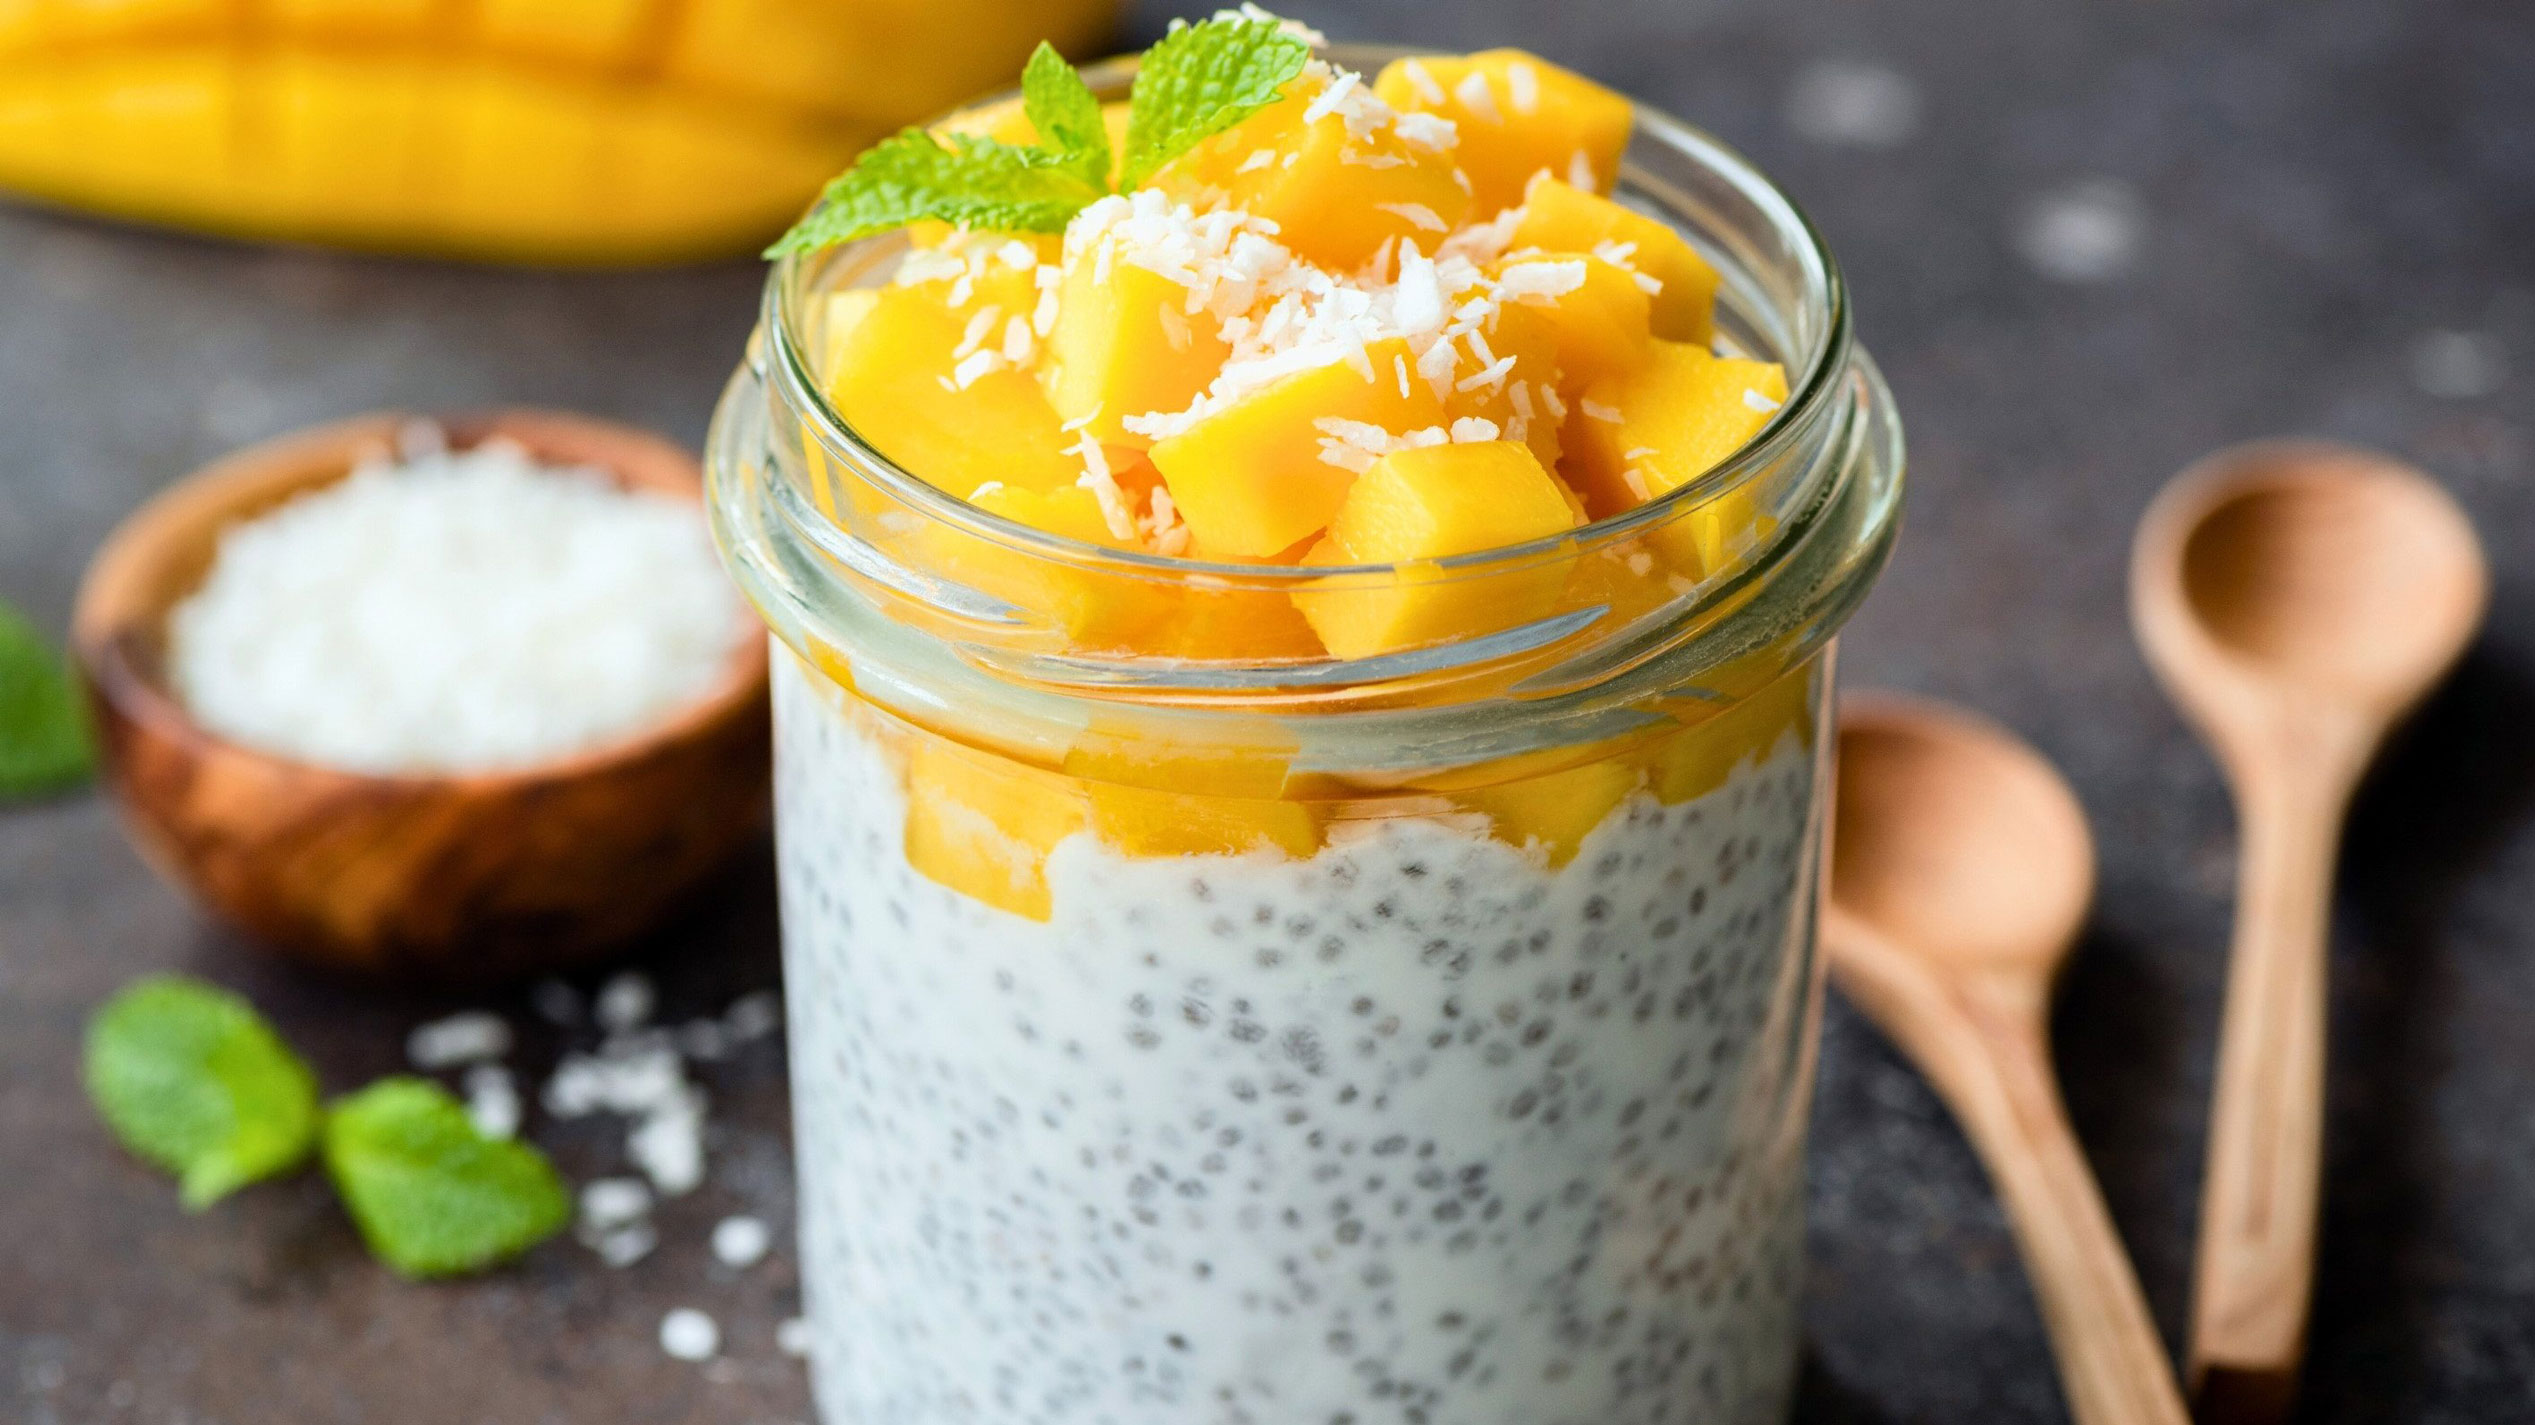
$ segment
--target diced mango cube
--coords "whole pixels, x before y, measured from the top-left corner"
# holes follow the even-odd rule
[[[1071,485],[1083,468],[1069,449],[1078,438],[1062,430],[1060,419],[1028,372],[1008,368],[989,370],[960,387],[956,377],[968,319],[943,301],[942,283],[876,289],[867,309],[828,345],[829,369],[822,374],[829,397],[848,425],[897,465],[946,491],[963,496],[988,481],[1031,490]]]
[[[1112,846],[1133,855],[1237,854],[1272,849],[1297,858],[1309,857],[1320,845],[1320,813],[1316,807],[1282,798],[1295,746],[1266,728],[1254,743],[1228,732],[1205,746],[1180,746],[1094,728],[1066,752],[1064,771],[1081,779],[1089,799],[1092,829]]]
[[[910,865],[937,883],[1014,914],[1045,922],[1052,910],[1044,859],[1056,845],[1088,825],[1087,808],[1079,786],[1070,780],[959,745],[928,733],[913,737],[907,775],[906,855]]]
[[[1421,563],[1541,539],[1576,527],[1576,518],[1554,480],[1523,444],[1506,440],[1409,448],[1380,457],[1358,478],[1306,564],[1407,564],[1379,579],[1334,578],[1293,596],[1329,651],[1342,658],[1362,657],[1520,625],[1547,612],[1564,585],[1573,556],[1534,560],[1519,567],[1477,574]]]
[[[1061,630],[1070,645],[1106,649],[1127,647],[1160,612],[1155,587],[1127,572],[1067,561],[1046,552],[1022,549],[929,519],[917,526],[917,538],[928,570],[1001,599]],[[1114,532],[1096,494],[1076,484],[1041,490],[989,482],[967,496],[975,507],[1027,526],[1089,544],[1118,548],[1130,543]]]
[[[1089,430],[1101,441],[1141,448],[1150,442],[1124,428],[1125,417],[1185,409],[1209,384],[1230,353],[1211,314],[1187,311],[1189,289],[1174,279],[1119,256],[1114,241],[1104,241],[1077,252],[1065,265],[1054,322],[1039,375],[1052,407],[1065,422]]]
[[[1609,375],[1633,369],[1644,362],[1651,335],[1651,298],[1629,270],[1590,254],[1560,252],[1513,256],[1498,264],[1495,275],[1506,286],[1512,303],[1542,316],[1548,325],[1564,390],[1573,393]]]
[[[1650,297],[1651,334],[1667,340],[1706,343],[1712,336],[1714,297],[1719,284],[1718,273],[1676,230],[1657,220],[1554,177],[1540,177],[1531,184],[1511,240],[1514,250],[1533,248],[1562,252],[1625,252],[1626,265],[1662,284]]]
[[[1648,769],[1652,793],[1668,805],[1698,797],[1719,787],[1739,765],[1765,757],[1791,732],[1805,748],[1814,745],[1816,712],[1812,663],[1782,674],[1720,712],[1656,742],[1638,757]]]
[[[1293,82],[1279,101],[1167,164],[1152,180],[1171,194],[1201,207],[1219,201],[1281,225],[1280,241],[1310,260],[1335,269],[1350,269],[1373,255],[1386,241],[1411,240],[1429,252],[1469,215],[1471,199],[1456,172],[1454,149],[1414,141],[1385,121],[1360,138],[1341,111],[1310,114],[1323,82],[1309,77]]]
[[[1548,314],[1538,306],[1508,302],[1497,309],[1493,325],[1480,333],[1486,351],[1493,359],[1491,366],[1511,356],[1513,367],[1495,379],[1455,391],[1449,403],[1450,416],[1474,416],[1491,421],[1511,439],[1517,431],[1544,468],[1555,469],[1561,454],[1560,422],[1551,403],[1560,385],[1557,330]],[[1464,381],[1475,379],[1482,373],[1464,373]]]
[[[1626,761],[1604,759],[1545,774],[1463,792],[1455,800],[1489,817],[1495,836],[1517,847],[1537,847],[1553,870],[1572,861],[1586,835],[1643,781],[1643,769]]]
[[[1567,428],[1568,469],[1591,508],[1603,515],[1626,510],[1686,485],[1731,456],[1759,432],[1788,397],[1784,373],[1777,364],[1718,357],[1697,345],[1657,340],[1640,366],[1605,376],[1586,389]]]
[[[1246,394],[1152,446],[1149,454],[1195,540],[1215,557],[1260,558],[1276,555],[1329,524],[1355,478],[1352,470],[1324,459],[1325,420],[1354,421],[1399,434],[1440,424],[1445,415],[1430,385],[1414,376],[1406,342],[1393,338],[1365,347],[1363,364],[1345,360],[1285,376]]]
[[[1454,122],[1459,135],[1454,157],[1471,182],[1472,214],[1483,218],[1521,202],[1528,181],[1542,170],[1605,193],[1613,186],[1633,123],[1633,107],[1626,97],[1520,50],[1500,49],[1463,56],[1420,57],[1395,61],[1379,72],[1374,93],[1397,110],[1437,114]]]

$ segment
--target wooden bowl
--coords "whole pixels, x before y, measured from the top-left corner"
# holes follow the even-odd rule
[[[668,718],[612,744],[543,764],[480,773],[375,775],[312,765],[224,740],[195,723],[163,679],[167,616],[207,575],[221,531],[296,494],[341,478],[362,458],[387,452],[412,415],[382,413],[279,438],[237,453],[176,484],[132,514],[99,551],[81,585],[71,643],[95,716],[109,781],[139,850],[164,875],[261,940],[313,964],[427,981],[482,984],[584,963],[644,930],[762,823],[768,799],[770,742],[766,642],[737,636],[727,668],[710,691]],[[598,467],[628,487],[702,500],[701,471],[687,452],[636,429],[558,413],[511,410],[436,419],[455,448],[507,436],[541,462]]]

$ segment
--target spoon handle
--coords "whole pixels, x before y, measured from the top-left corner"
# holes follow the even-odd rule
[[[2131,1263],[2064,1112],[2041,1027],[2044,991],[1980,997],[1937,977],[1866,924],[1834,908],[1824,918],[1825,941],[1841,986],[1913,1060],[1947,1103],[1986,1165],[2005,1205],[2049,1332],[2072,1416],[2079,1425],[2188,1425],[2182,1399]]]
[[[2239,902],[2222,1020],[2198,1244],[2187,1377],[2206,1425],[2251,1425],[2284,1419],[2293,1400],[2309,1315],[2318,1215],[2326,1047],[2327,927],[2330,888],[2343,816],[2362,754],[2332,755],[2309,744],[2310,756],[2276,758],[2242,778]]]

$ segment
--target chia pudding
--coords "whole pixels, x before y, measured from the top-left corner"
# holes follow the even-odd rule
[[[714,524],[729,566],[774,633],[775,784],[809,1356],[825,1425],[1760,1425],[1785,1418],[1796,1344],[1804,1137],[1823,983],[1815,950],[1834,638],[1890,549],[1901,460],[1888,394],[1851,337],[1837,270],[1793,205],[1721,145],[1523,51],[1362,59],[1247,6],[1171,32],[1139,61],[1077,74],[1043,49],[1016,94],[876,145],[782,243],[760,331],[715,418]]]
[[[904,853],[907,783],[879,717],[793,658],[777,658],[777,800],[808,1304],[819,1407],[829,1422],[1597,1424],[1780,1419],[1790,1378],[1801,1232],[1800,1141],[1808,1060],[1817,762],[1795,727],[1704,795],[1670,807],[1641,792],[1615,806],[1562,869],[1448,817],[1380,817],[1335,828],[1317,854],[1128,858],[1079,832],[1048,855],[1051,915],[1044,924],[994,908],[917,873]]]

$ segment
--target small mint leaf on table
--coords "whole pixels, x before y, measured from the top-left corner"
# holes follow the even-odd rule
[[[28,622],[6,603],[0,603],[0,801],[29,798],[73,786],[87,779],[94,761],[87,722],[62,660]]]
[[[371,1250],[402,1276],[418,1278],[467,1273],[515,1256],[551,1236],[569,1221],[572,1207],[564,1184],[543,1154],[520,1142],[487,1138],[476,1128],[460,1101],[435,1084],[411,1077],[390,1077],[336,1102],[326,1116],[322,1145],[327,1169]]]
[[[846,173],[830,183],[811,212],[767,251],[769,257],[810,252],[929,219],[994,230],[1061,233],[1071,216],[1104,192],[1068,165],[1062,155],[966,135],[949,135],[947,142],[924,130],[911,127],[867,150]]]
[[[306,1156],[318,1133],[318,1104],[314,1075],[245,1000],[217,987],[173,975],[135,981],[109,1001],[92,1019],[87,1036],[84,1069],[89,1093],[102,1117],[131,1152],[178,1175],[185,1206],[199,1210],[244,1185],[290,1170]]]
[[[1109,139],[1098,98],[1076,70],[1062,58],[1052,46],[1042,41],[1028,60],[1022,82],[1024,111],[1039,138],[1039,147],[1062,156],[1066,167],[1093,185],[1105,189],[1113,161]]]
[[[1284,85],[1300,73],[1312,54],[1308,45],[1286,32],[1272,19],[1222,17],[1173,29],[1144,54],[1132,86],[1122,187],[1130,190],[1171,159],[1277,101]]]

